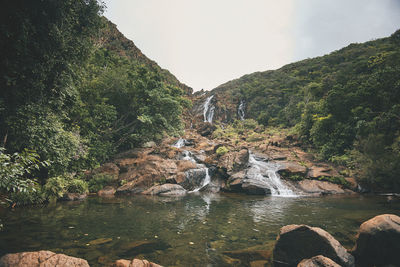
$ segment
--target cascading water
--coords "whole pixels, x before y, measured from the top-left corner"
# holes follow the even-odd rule
[[[186,143],[186,140],[182,138],[178,138],[180,139],[174,144],[171,146],[178,148],[184,147]]]
[[[214,110],[215,108],[211,103],[211,101],[214,96],[213,94],[212,96],[208,97],[205,102],[203,106],[204,108],[203,110],[204,122],[207,122],[212,123],[214,114]]]
[[[195,169],[190,170],[186,172],[186,176],[198,176],[200,173],[202,177],[204,172],[204,177],[200,185],[196,187],[191,191],[189,192],[195,192],[199,191],[206,186],[211,182],[211,177],[209,174],[209,168],[208,168],[203,164],[198,163],[197,161],[191,152],[187,150],[182,150],[182,155],[180,159],[181,160],[192,161],[190,162],[196,163],[197,168]],[[173,147],[180,148],[184,147],[188,142],[186,139],[180,138],[176,143],[172,145]]]
[[[239,105],[238,108],[238,117],[241,119],[239,120],[244,120],[245,116],[245,101],[243,100],[241,100]]]
[[[249,161],[250,167],[247,172],[247,177],[258,181],[267,186],[270,190],[272,196],[284,196],[288,197],[295,196],[297,195],[282,182],[278,173],[277,172],[279,169],[279,165],[274,162],[266,162],[259,159],[251,153],[250,153],[249,157]]]

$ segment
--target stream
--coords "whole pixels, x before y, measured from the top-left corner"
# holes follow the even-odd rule
[[[209,194],[197,192],[176,198],[165,197],[129,196],[106,199],[91,197],[83,201],[73,202],[60,202],[41,207],[18,208],[14,210],[4,209],[0,211],[0,216],[3,229],[0,233],[0,255],[13,252],[49,250],[87,259],[91,266],[102,266],[106,263],[121,258],[142,257],[165,266],[230,266],[224,259],[224,252],[228,251],[252,248],[271,250],[280,228],[288,224],[306,224],[323,228],[329,232],[347,248],[354,246],[354,237],[361,223],[379,214],[390,213],[400,215],[400,203],[388,203],[385,196],[351,196],[307,197],[288,198],[269,196],[251,196],[239,194]]]

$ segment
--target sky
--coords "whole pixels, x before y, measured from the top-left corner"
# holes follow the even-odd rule
[[[388,36],[400,28],[400,0],[224,0],[104,0],[107,7],[104,15],[117,25],[118,29],[140,49],[146,56],[155,61],[163,68],[167,69],[181,81],[191,87],[196,91],[201,89],[210,90],[225,82],[253,72],[276,69],[286,64],[307,58],[324,55],[353,43],[358,43]]]

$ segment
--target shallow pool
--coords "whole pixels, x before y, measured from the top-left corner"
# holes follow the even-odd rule
[[[107,199],[92,197],[81,202],[62,202],[42,207],[31,207],[0,211],[0,216],[3,229],[0,233],[0,255],[13,252],[48,250],[87,259],[91,266],[101,266],[121,258],[130,259],[136,257],[142,257],[165,266],[226,266],[238,263],[237,259],[242,260],[240,266],[249,265],[252,259],[246,258],[246,253],[229,253],[229,251],[242,250],[248,251],[261,250],[267,254],[272,250],[275,239],[281,227],[288,224],[306,224],[320,227],[328,231],[346,247],[351,248],[354,244],[355,233],[361,223],[379,214],[390,213],[400,215],[400,203],[388,202],[385,196],[345,196],[284,198],[280,197],[261,197],[231,194],[192,194],[184,197],[175,198],[136,196]]]

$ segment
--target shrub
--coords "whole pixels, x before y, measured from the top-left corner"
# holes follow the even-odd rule
[[[229,151],[225,146],[220,146],[222,147],[217,148],[216,152],[217,156],[221,156],[225,154]]]
[[[67,187],[67,191],[70,193],[75,193],[84,194],[88,192],[88,184],[86,181],[78,179],[73,179],[69,181]]]
[[[52,198],[58,199],[59,198],[63,197],[64,195],[67,191],[68,182],[64,177],[60,176],[56,177],[49,178],[44,186],[44,191],[47,197],[51,199]]]
[[[89,180],[88,184],[89,188],[89,192],[96,192],[100,190],[106,186],[111,184],[113,180],[113,176],[112,176],[108,174],[104,174],[100,173],[95,175]]]
[[[8,201],[12,204],[18,205],[19,206],[24,205],[41,204],[45,202],[46,198],[45,194],[42,189],[39,185],[35,185],[35,186],[31,188],[28,190],[13,192],[9,195],[9,197]]]

